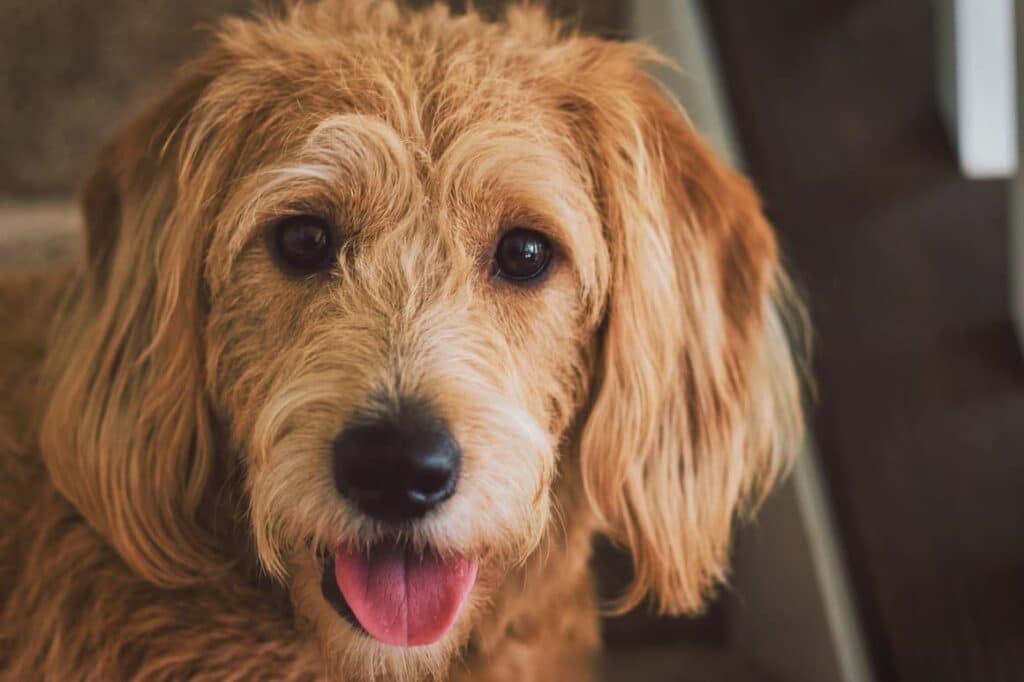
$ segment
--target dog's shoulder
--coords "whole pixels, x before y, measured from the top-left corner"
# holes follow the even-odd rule
[[[60,300],[70,276],[70,269],[67,265],[37,269],[0,272],[0,416],[14,426],[27,424],[31,419],[33,403],[36,398],[40,371],[45,356],[46,342],[51,324],[60,304]]]
[[[32,425],[37,406],[39,378],[49,326],[57,307],[58,293],[67,277],[67,270],[50,268],[37,270],[0,271],[0,611],[7,601],[8,593],[28,542],[25,533],[17,530],[39,491],[44,476],[40,459],[33,455]],[[0,631],[0,649],[4,646],[4,632]],[[4,658],[0,655],[0,669]]]

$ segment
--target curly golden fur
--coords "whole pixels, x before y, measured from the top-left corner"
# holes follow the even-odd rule
[[[385,0],[325,0],[256,19],[225,21],[208,51],[185,69],[172,92],[108,145],[84,191],[85,250],[75,266],[5,276],[0,287],[0,419],[0,677],[6,680],[446,679],[561,680],[586,678],[599,641],[588,564],[591,536],[602,531],[632,552],[636,578],[617,606],[625,610],[648,598],[664,613],[696,611],[723,578],[734,517],[762,499],[797,448],[802,426],[798,379],[783,320],[791,304],[772,232],[748,183],[716,158],[674,104],[642,70],[656,55],[642,46],[582,36],[551,21],[537,7],[513,6],[498,22],[436,6],[414,13]],[[463,480],[444,507],[401,530],[404,543],[480,557],[479,579],[453,628],[435,645],[391,647],[357,632],[324,602],[317,553],[341,543],[371,543],[386,530],[342,501],[331,482],[327,451],[340,426],[356,411],[386,411],[408,397],[431,402],[450,425],[463,453]],[[336,264],[327,277],[288,278],[268,254],[266,230],[276,217],[299,211],[327,216],[344,233]],[[528,288],[495,281],[488,266],[499,233],[520,224],[547,234],[558,250],[547,279]]]

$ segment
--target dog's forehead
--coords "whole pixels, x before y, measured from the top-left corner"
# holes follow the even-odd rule
[[[322,208],[355,231],[369,224],[388,231],[414,213],[442,231],[462,230],[473,241],[490,239],[501,221],[524,218],[547,225],[572,248],[583,249],[589,261],[599,232],[592,181],[565,97],[582,85],[571,75],[584,69],[580,44],[556,36],[548,19],[540,11],[522,15],[530,26],[482,22],[477,16],[452,18],[435,11],[433,15],[413,14],[387,25],[304,20],[286,31],[254,23],[228,41],[229,53],[206,96],[221,117],[256,129],[243,134],[254,161],[239,165],[255,170],[232,194],[246,205],[233,213],[266,220],[281,212]],[[242,229],[229,237],[235,252],[252,229]],[[448,205],[455,215],[439,215]],[[238,124],[227,131],[239,136]]]
[[[214,97],[223,102],[233,102],[234,117],[269,115],[277,126],[307,131],[337,113],[376,116],[388,124],[408,145],[419,145],[419,154],[437,158],[460,134],[479,123],[504,124],[506,138],[515,124],[531,135],[564,125],[563,94],[578,86],[581,53],[578,42],[559,39],[555,25],[540,11],[511,12],[506,21],[489,23],[474,15],[454,17],[436,6],[432,11],[401,14],[372,10],[373,3],[323,2],[307,12],[295,12],[286,23],[241,23],[221,34],[221,47],[228,52]]]

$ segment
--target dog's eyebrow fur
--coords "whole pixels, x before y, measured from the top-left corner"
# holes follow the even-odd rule
[[[334,114],[327,117],[315,126],[296,151],[250,174],[237,184],[232,193],[234,199],[222,213],[238,218],[221,228],[229,235],[224,242],[229,261],[219,274],[226,276],[235,257],[252,238],[252,231],[269,220],[297,207],[318,208],[330,215],[359,210],[375,213],[377,218],[401,219],[422,194],[415,176],[409,173],[415,166],[409,147],[396,131],[381,118],[362,114]]]
[[[367,221],[390,226],[410,217],[410,212],[436,206],[439,210],[459,211],[475,201],[496,206],[497,215],[474,227],[474,234],[460,235],[461,240],[491,243],[499,230],[522,222],[547,232],[564,249],[570,260],[578,259],[589,269],[599,255],[592,249],[596,239],[576,239],[575,231],[597,232],[601,226],[583,174],[562,149],[565,141],[534,125],[480,123],[455,136],[436,161],[417,165],[415,158],[429,156],[420,140],[405,139],[381,118],[362,114],[333,114],[314,127],[292,159],[251,174],[238,183],[231,195],[239,198],[222,212],[236,218],[221,228],[228,232],[226,266],[219,269],[215,290],[230,271],[235,258],[252,238],[254,230],[283,214],[301,209],[349,218],[341,221],[343,231]]]

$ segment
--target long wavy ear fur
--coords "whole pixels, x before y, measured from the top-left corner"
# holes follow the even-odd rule
[[[41,428],[41,451],[55,485],[138,573],[157,584],[175,586],[189,583],[210,571],[210,537],[200,517],[215,465],[208,410],[203,389],[201,334],[202,315],[202,239],[197,236],[198,207],[188,202],[179,173],[182,143],[190,114],[208,79],[198,67],[184,76],[171,95],[128,127],[103,153],[83,192],[86,256],[55,329],[48,358],[48,401]]]
[[[585,492],[612,537],[631,550],[636,578],[618,606],[624,610],[650,596],[662,612],[695,611],[724,576],[734,516],[761,500],[798,448],[803,426],[797,368],[783,324],[784,311],[794,303],[779,265],[776,241],[751,184],[716,158],[679,109],[639,67],[651,56],[638,46],[595,44],[591,65],[596,82],[583,80],[572,108],[582,118],[583,136],[603,213],[612,266],[611,285],[602,335],[595,398],[580,441]]]

